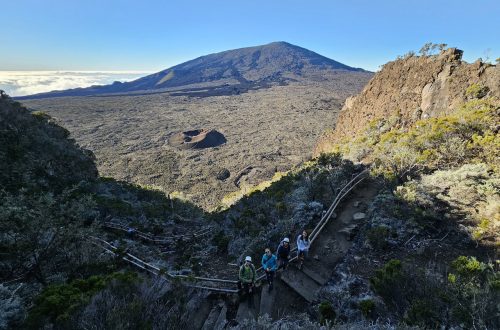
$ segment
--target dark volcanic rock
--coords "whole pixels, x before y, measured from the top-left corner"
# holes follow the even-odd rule
[[[219,171],[216,176],[217,179],[223,181],[229,178],[230,176],[230,171],[228,169],[224,168]]]

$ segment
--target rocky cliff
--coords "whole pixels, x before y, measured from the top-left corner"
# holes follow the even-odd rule
[[[407,56],[388,63],[375,75],[359,95],[347,99],[340,114],[334,131],[324,133],[315,147],[314,156],[331,149],[332,145],[340,142],[344,139],[358,135],[363,132],[371,121],[392,116],[398,116],[399,123],[404,126],[422,118],[433,117],[448,113],[459,104],[473,97],[493,96],[500,97],[500,66],[482,62],[478,60],[472,64],[462,61],[462,51],[455,48],[448,48],[437,55],[425,56]]]

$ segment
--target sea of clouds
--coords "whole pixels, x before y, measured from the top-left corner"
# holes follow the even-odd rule
[[[94,85],[104,85],[113,83],[115,81],[122,81],[120,82],[130,81],[149,74],[151,72],[127,71],[0,71],[0,90],[3,90],[11,96],[21,96],[44,92],[81,87],[88,87]]]

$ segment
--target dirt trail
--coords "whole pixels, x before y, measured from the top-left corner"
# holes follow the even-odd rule
[[[352,245],[351,237],[356,233],[357,227],[366,220],[366,218],[358,220],[353,219],[354,214],[359,213],[366,213],[368,207],[377,193],[378,188],[374,183],[365,183],[353,191],[339,206],[336,218],[332,218],[313,244],[308,259],[304,265],[314,270],[322,276],[329,279],[331,277],[333,270],[336,265],[343,257]],[[318,260],[314,257],[317,256]]]

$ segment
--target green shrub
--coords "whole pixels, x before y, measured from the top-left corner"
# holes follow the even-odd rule
[[[351,142],[339,147],[346,155],[351,155],[353,150],[360,150],[354,158],[366,159],[372,162],[373,174],[382,175],[387,179],[401,182],[406,181],[408,177],[415,177],[422,173],[431,170],[452,168],[468,162],[480,160],[493,164],[497,163],[495,156],[500,152],[500,143],[499,136],[494,129],[500,124],[498,114],[498,102],[487,98],[479,99],[475,98],[465,103],[453,113],[437,117],[433,117],[420,120],[408,127],[398,127],[395,120],[389,120],[375,121],[370,124],[364,135]],[[485,94],[486,89],[474,84],[467,93],[477,96]]]
[[[451,263],[454,273],[448,274],[448,280],[450,289],[453,295],[453,303],[451,307],[452,316],[467,327],[471,327],[475,325],[480,328],[498,328],[500,325],[500,319],[490,317],[498,312],[498,291],[500,287],[500,272],[494,270],[492,266],[484,263],[478,260],[474,257],[464,256],[460,256]]]
[[[378,249],[384,249],[388,247],[388,244],[387,239],[390,235],[390,229],[384,226],[377,226],[379,227],[372,228],[367,231],[367,237],[368,241],[373,248]]]
[[[485,97],[489,90],[488,87],[479,85],[480,84],[474,83],[473,82],[466,90],[465,95],[470,98],[480,98]]]
[[[382,295],[398,281],[403,277],[402,269],[402,265],[401,260],[393,259],[388,262],[380,269],[377,270],[374,275],[370,280],[371,283],[376,292]]]
[[[275,205],[275,207],[279,214],[282,215],[287,211],[286,203],[284,202],[277,202]]]
[[[335,167],[340,165],[342,161],[342,155],[339,153],[321,153],[319,157],[316,160],[318,165],[326,167]]]
[[[217,246],[218,252],[222,253],[226,253],[227,251],[228,245],[230,241],[230,237],[226,236],[223,231],[219,231],[215,236],[214,234],[213,243]]]
[[[327,322],[331,322],[335,320],[336,316],[336,314],[330,302],[326,301],[319,303],[320,323],[321,325],[325,325]]]
[[[95,198],[99,206],[106,209],[109,212],[119,215],[123,216],[127,216],[136,214],[137,210],[134,209],[131,204],[119,198],[114,197],[102,196],[96,196]]]
[[[439,328],[440,322],[440,316],[437,312],[436,306],[433,306],[431,301],[416,299],[411,305],[409,309],[406,314],[405,321],[408,325],[413,325],[425,328]]]
[[[364,299],[366,300],[361,300],[359,303],[359,308],[364,316],[367,317],[371,316],[375,309],[375,304],[373,300],[371,299]]]
[[[27,322],[28,328],[38,328],[47,321],[53,324],[58,324],[63,325],[70,320],[72,313],[90,300],[93,295],[107,286],[112,281],[119,283],[125,287],[137,281],[137,275],[134,273],[114,273],[107,276],[92,276],[86,279],[77,279],[68,284],[57,284],[47,286],[35,299],[33,308],[29,312]]]

